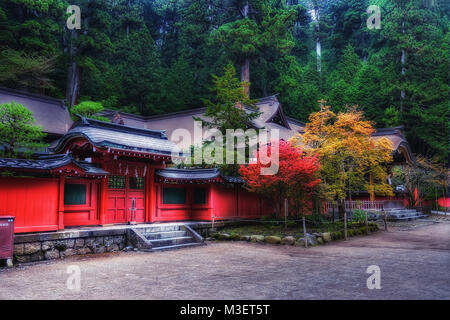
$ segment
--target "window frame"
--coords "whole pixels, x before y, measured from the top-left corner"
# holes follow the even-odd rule
[[[89,199],[90,191],[90,183],[77,181],[69,181],[64,183],[64,187],[63,204],[66,207],[85,207],[90,206],[90,197]],[[85,193],[84,198],[85,202],[81,204],[70,204],[66,203],[66,195],[67,185],[83,185],[85,188]]]
[[[188,188],[185,186],[174,185],[172,186],[162,185],[160,189],[161,191],[160,202],[162,206],[185,206],[189,205],[189,199]],[[164,190],[166,189],[168,190],[173,189],[177,189],[184,190],[184,202],[182,203],[165,203],[164,200]]]

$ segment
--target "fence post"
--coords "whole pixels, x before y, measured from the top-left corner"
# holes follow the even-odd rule
[[[366,210],[365,212],[365,220],[366,232],[367,236],[369,234],[368,223],[368,214]]]
[[[346,241],[347,239],[347,213],[345,210],[344,215],[344,237]]]
[[[212,231],[215,232],[215,217],[213,213],[212,218]]]
[[[288,200],[289,199],[285,198],[285,229],[287,229],[287,224],[288,208]]]
[[[303,227],[304,238],[305,248],[309,247],[308,246],[308,242],[307,244],[308,241],[306,231],[306,227],[305,218],[304,216],[302,217]]]
[[[386,218],[387,214],[388,213],[384,212],[383,219],[384,221],[385,231],[388,231],[387,222]]]

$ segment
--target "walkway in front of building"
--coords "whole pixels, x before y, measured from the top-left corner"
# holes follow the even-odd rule
[[[94,255],[76,256],[63,260],[30,264],[12,269],[0,269],[0,299],[450,299],[450,279],[447,274],[450,263],[450,223],[444,221],[408,230],[396,230],[384,231],[364,237],[355,237],[345,242],[341,241],[313,248],[308,248],[237,242],[220,242],[187,249],[153,253],[135,252],[124,252]],[[378,265],[381,270],[381,289],[369,290],[366,285],[369,275],[365,272],[370,265]],[[79,266],[81,273],[81,290],[68,290],[66,283],[68,276],[67,271],[69,266]]]

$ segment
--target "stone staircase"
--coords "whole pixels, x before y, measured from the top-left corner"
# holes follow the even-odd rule
[[[157,251],[182,248],[196,246],[205,244],[203,238],[189,226],[181,224],[170,224],[166,225],[162,224],[160,225],[154,225],[143,228],[133,228],[128,231],[128,241],[130,245],[142,251]]]
[[[424,214],[423,213],[418,211],[415,209],[397,208],[393,208],[395,209],[390,209],[386,210],[387,215],[387,219],[390,221],[396,221],[413,220],[426,217],[428,216]]]

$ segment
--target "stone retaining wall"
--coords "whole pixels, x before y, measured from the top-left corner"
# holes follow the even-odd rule
[[[164,226],[164,224],[144,224],[137,226],[112,228],[92,227],[92,229],[80,230],[66,230],[54,232],[45,232],[15,235],[14,240],[14,262],[21,263],[64,258],[69,256],[119,251],[128,246],[138,247],[133,240],[132,234],[126,231],[132,228],[135,229]],[[203,237],[207,237],[211,234],[212,222],[185,223]],[[242,221],[220,221],[214,223],[215,230],[219,230],[224,227],[246,224]]]
[[[94,253],[114,252],[124,249],[127,243],[126,229],[122,230],[106,230],[92,231],[70,232],[44,233],[24,235],[16,235],[14,249],[14,261],[20,263],[55,259],[64,258],[69,256]]]

